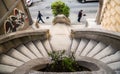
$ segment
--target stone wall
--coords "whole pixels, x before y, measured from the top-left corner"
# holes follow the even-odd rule
[[[9,33],[13,32],[27,29],[29,26],[30,24],[31,26],[32,22],[31,16],[28,9],[25,5],[25,2],[22,0],[1,0],[0,3],[0,10],[3,12],[0,12],[0,35],[3,34]]]
[[[103,2],[103,6],[102,7],[100,19],[102,27],[108,30],[117,31],[115,32],[120,32],[120,0],[104,0]]]

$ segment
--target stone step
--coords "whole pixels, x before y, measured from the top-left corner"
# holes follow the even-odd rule
[[[114,54],[101,59],[102,62],[103,60],[103,62],[108,64],[120,61],[120,51],[118,51]]]
[[[44,57],[48,57],[48,54],[41,41],[39,40],[35,41],[34,42],[35,46],[37,47],[40,52]]]
[[[74,52],[75,52],[78,47],[79,43],[80,43],[80,39],[73,39],[71,47],[71,51]]]
[[[0,64],[0,74],[7,73],[9,73],[13,72],[16,68],[16,67],[6,65]]]
[[[116,51],[110,46],[108,46],[96,55],[93,57],[96,59],[100,59],[110,55],[115,53]]]
[[[112,69],[116,71],[120,71],[120,61],[118,62],[116,62],[108,64],[108,66]]]
[[[6,54],[12,57],[21,61],[26,62],[30,60],[29,58],[15,49],[12,49]]]
[[[82,52],[88,43],[90,41],[86,39],[81,39],[81,40],[77,49],[75,53],[75,56],[80,56]]]
[[[29,48],[30,51],[32,51],[32,53],[35,53],[33,54],[40,58],[43,57],[42,55],[36,47],[33,42],[29,42],[25,44],[27,48]]]
[[[115,71],[115,74],[120,74],[120,71]]]
[[[23,62],[18,60],[7,55],[3,54],[1,56],[0,63],[3,64],[13,66],[18,67],[16,66],[20,66],[25,63]]]
[[[49,40],[46,40],[42,42],[44,47],[47,51],[48,52],[52,52],[52,50]]]
[[[88,44],[85,48],[81,54],[81,56],[86,56],[97,44],[97,42],[93,40],[90,40]]]
[[[97,54],[107,46],[101,42],[99,42],[88,54],[87,56],[90,57],[92,57],[96,55]]]
[[[33,59],[37,58],[26,46],[22,44],[23,45],[18,46],[17,49],[19,51],[31,59]]]

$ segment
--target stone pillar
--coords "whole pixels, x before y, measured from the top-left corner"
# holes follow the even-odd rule
[[[103,4],[103,0],[99,0],[99,7],[97,13],[96,20],[97,24],[101,24],[100,18],[101,14],[101,12]]]

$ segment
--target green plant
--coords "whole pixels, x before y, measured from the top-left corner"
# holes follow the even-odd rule
[[[65,56],[65,52],[64,49],[61,53],[61,51],[54,51],[51,53],[49,53],[49,55],[52,59],[54,63],[50,64],[52,65],[48,67],[51,67],[48,69],[52,71],[53,70],[57,72],[61,70],[63,71],[70,72],[75,72],[76,70],[76,68],[80,67],[77,65],[78,63],[77,64],[73,55],[69,56]],[[74,66],[75,65],[77,66]],[[58,66],[59,66],[59,67],[58,68]]]
[[[68,50],[66,54],[65,50],[62,51],[54,51],[50,53],[48,53],[51,58],[52,63],[48,64],[47,64],[45,68],[39,70],[39,71],[50,72],[69,72],[84,71],[91,71],[91,70],[85,67],[81,66],[80,65],[78,61],[76,61],[73,55],[73,53],[70,54],[70,52]],[[69,54],[70,55],[67,54],[68,52]]]
[[[51,6],[53,15],[55,16],[59,14],[64,14],[67,18],[69,15],[70,8],[63,2],[59,0],[53,3],[52,4]]]

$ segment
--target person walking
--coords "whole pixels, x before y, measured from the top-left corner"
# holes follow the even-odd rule
[[[82,14],[83,10],[80,10],[78,14],[78,21],[79,23],[81,19],[82,17],[83,12]]]
[[[38,21],[42,21],[42,23],[45,23],[42,18],[43,15],[39,12],[41,11],[38,11],[38,17],[37,15],[38,23],[40,22]]]

